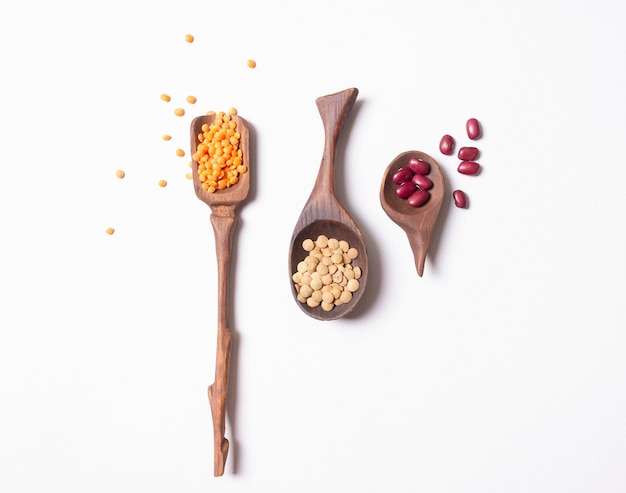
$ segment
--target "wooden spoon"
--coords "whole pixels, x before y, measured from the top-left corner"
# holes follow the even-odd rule
[[[319,306],[314,308],[298,301],[296,290],[292,287],[292,293],[297,303],[306,314],[319,320],[333,320],[341,317],[353,310],[364,293],[368,277],[368,262],[364,239],[358,227],[338,200],[335,194],[334,173],[335,164],[334,162],[336,146],[340,132],[355,102],[358,92],[355,87],[340,92],[318,98],[316,103],[323,122],[325,133],[325,146],[319,171],[312,191],[298,219],[293,232],[289,253],[289,274],[290,282],[293,286],[292,275],[297,271],[297,265],[307,254],[301,247],[303,240],[309,238],[315,241],[319,235],[325,235],[329,238],[335,238],[340,241],[345,240],[358,250],[358,256],[352,263],[353,267],[359,266],[362,272],[359,289],[353,293],[352,301],[325,311]]]
[[[407,151],[397,156],[387,168],[384,174],[380,190],[380,202],[387,215],[406,232],[414,257],[415,264],[419,277],[423,275],[425,259],[430,245],[431,236],[437,220],[445,193],[445,183],[443,174],[437,162],[431,156],[419,151]],[[408,160],[414,157],[430,163],[430,172],[428,176],[434,184],[430,191],[430,200],[420,207],[412,207],[405,199],[401,199],[396,193],[397,185],[392,182],[392,175],[400,168],[407,165]]]
[[[250,187],[250,171],[240,175],[238,183],[227,188],[210,193],[203,189],[198,174],[198,163],[193,160],[192,171],[194,188],[197,197],[208,205],[211,210],[210,218],[214,232],[217,256],[218,318],[215,381],[208,389],[214,432],[214,476],[223,475],[230,442],[225,437],[225,420],[232,332],[228,325],[228,288],[231,244],[237,218],[235,213],[237,208],[247,197]],[[239,145],[242,152],[242,159],[245,166],[250,167],[249,150],[249,129],[246,121],[238,116],[231,117],[237,124],[237,129],[241,135]],[[191,144],[192,156],[196,151],[198,141],[197,136],[202,132],[202,124],[211,124],[215,117],[214,115],[196,117],[191,124]]]

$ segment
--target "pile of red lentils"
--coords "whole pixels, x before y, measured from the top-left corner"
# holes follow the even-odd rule
[[[240,175],[247,172],[247,168],[243,163],[243,152],[239,145],[241,136],[237,128],[237,123],[232,117],[237,114],[236,108],[231,108],[228,113],[222,112],[216,113],[211,123],[202,125],[202,132],[198,134],[196,150],[192,157],[198,164],[197,172],[203,189],[210,193],[232,186],[238,183]]]
[[[237,130],[237,122],[231,117],[237,114],[236,108],[231,108],[227,113],[221,112],[207,111],[206,115],[215,115],[213,122],[209,125],[203,126],[202,133],[198,135],[198,146],[192,158],[198,163],[198,173],[204,190],[211,192],[232,186],[239,181],[239,176],[247,171],[247,167],[243,163],[242,151],[239,145],[240,134]],[[172,111],[176,117],[184,117],[187,111],[182,107],[178,106]],[[160,96],[161,101],[168,103],[173,99],[169,94],[163,92]],[[185,99],[186,103],[193,105],[198,101],[194,95],[188,95]],[[178,147],[175,151],[176,157],[184,157],[187,153],[182,149]],[[245,64],[252,69],[256,68],[256,60],[248,59]],[[186,34],[184,39],[188,43],[194,43],[195,37],[191,34]],[[117,178],[122,179],[126,176],[125,171],[118,169],[115,173]],[[166,179],[160,179],[157,183],[159,187],[164,188],[169,184]],[[109,235],[113,235],[115,231],[114,227],[109,227],[104,231]],[[172,136],[164,133],[161,140],[170,141]],[[188,172],[184,176],[191,181],[192,173]],[[189,162],[190,167],[194,164]]]

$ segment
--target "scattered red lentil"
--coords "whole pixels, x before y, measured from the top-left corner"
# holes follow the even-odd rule
[[[109,226],[106,230],[106,234],[110,235],[114,234],[115,230],[114,228],[110,227]]]
[[[255,68],[256,66],[256,62],[254,60],[250,59],[248,60],[247,61],[247,66],[250,68]]]
[[[165,141],[169,141],[171,138],[172,137],[168,134],[164,134],[162,137],[163,140]]]
[[[185,41],[189,43],[192,43],[194,40],[194,36],[190,34],[187,34],[185,37]]]
[[[176,108],[174,111],[174,114],[179,117],[184,115],[185,113],[184,109],[180,108]]]
[[[168,94],[163,93],[160,97],[162,101],[168,102],[172,99],[171,98]]]
[[[166,187],[167,185],[167,181],[163,179],[159,181],[158,184],[161,187]]]
[[[197,98],[195,96],[189,95],[191,96],[187,96],[186,101],[191,104],[195,104],[197,102]]]
[[[117,170],[116,172],[116,176],[121,179],[125,177],[125,172],[122,170]]]
[[[180,157],[186,156],[185,155],[185,154],[184,150],[180,149],[177,149],[176,151],[176,155]]]

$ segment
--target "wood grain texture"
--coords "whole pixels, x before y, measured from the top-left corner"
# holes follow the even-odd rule
[[[195,192],[198,198],[207,204],[211,210],[210,220],[214,231],[217,262],[217,283],[218,288],[217,311],[217,340],[215,374],[215,381],[207,388],[212,417],[214,436],[214,476],[223,476],[230,443],[225,437],[226,413],[231,349],[232,331],[229,325],[229,278],[231,245],[234,239],[234,231],[237,220],[236,211],[239,205],[247,198],[250,187],[249,130],[247,122],[239,116],[233,116],[241,135],[240,142],[244,163],[248,168],[248,172],[241,175],[238,183],[228,188],[211,193],[202,189],[198,173],[198,163],[192,160],[192,173]],[[214,116],[207,115],[195,118],[191,125],[191,146],[192,156],[195,152],[198,142],[197,136],[202,132],[202,124],[213,122]]]
[[[363,237],[357,225],[337,199],[335,192],[335,156],[336,146],[343,127],[357,98],[358,91],[355,87],[340,92],[318,98],[316,102],[324,126],[325,136],[324,150],[320,167],[313,189],[297,221],[292,235],[289,254],[289,279],[292,286],[292,294],[298,305],[307,315],[320,320],[333,320],[344,316],[354,309],[364,293],[367,283],[369,269],[366,247]],[[297,294],[293,286],[292,275],[297,269],[297,265],[307,254],[301,247],[302,241],[307,238],[315,239],[321,234],[340,240],[345,240],[359,251],[359,255],[351,265],[361,267],[362,273],[359,289],[354,293],[351,301],[327,312],[318,307],[312,308],[297,300]]]
[[[425,261],[430,244],[432,233],[435,227],[445,193],[445,181],[439,165],[431,156],[419,151],[407,151],[397,156],[390,164],[385,171],[380,188],[380,202],[387,215],[404,230],[408,238],[414,257],[417,272],[420,278],[423,274]],[[429,191],[431,195],[430,199],[421,207],[414,207],[408,204],[407,199],[401,199],[396,193],[397,185],[392,180],[393,174],[400,168],[407,165],[408,160],[413,157],[424,160],[430,164],[430,172],[428,176],[434,184]]]

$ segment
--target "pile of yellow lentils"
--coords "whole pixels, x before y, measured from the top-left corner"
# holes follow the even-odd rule
[[[197,137],[198,143],[195,152],[192,157],[198,164],[197,172],[203,189],[210,193],[229,187],[238,183],[240,175],[248,172],[247,168],[243,163],[243,152],[239,145],[241,136],[237,128],[237,122],[233,118],[237,113],[236,108],[231,108],[227,113],[222,111],[216,114],[211,124],[204,124]]]

